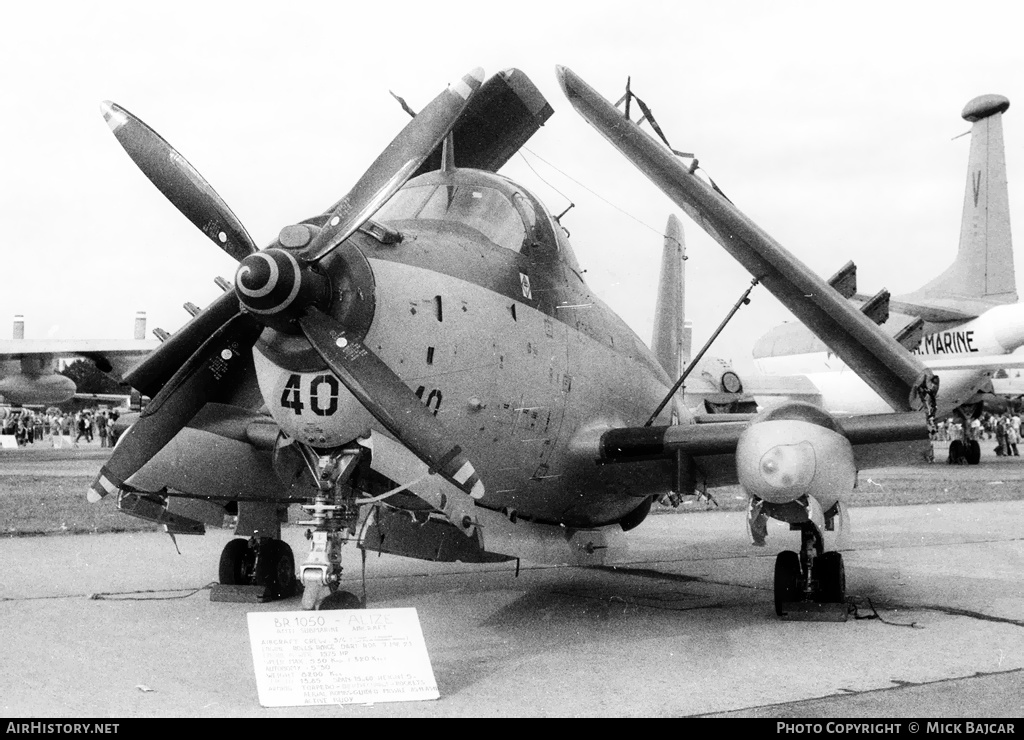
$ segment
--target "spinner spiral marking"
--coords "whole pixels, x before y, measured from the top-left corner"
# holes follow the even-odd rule
[[[299,293],[302,283],[301,269],[295,257],[281,249],[269,249],[262,252],[250,255],[241,262],[237,271],[235,282],[240,299],[247,309],[253,313],[263,315],[273,315],[286,310],[292,305]]]

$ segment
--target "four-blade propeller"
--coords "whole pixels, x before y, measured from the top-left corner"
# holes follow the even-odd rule
[[[480,498],[485,490],[474,470],[441,423],[386,364],[329,313],[330,285],[315,265],[349,237],[394,195],[450,132],[484,78],[478,67],[442,92],[407,125],[338,204],[325,225],[300,252],[273,246],[259,252],[245,229],[217,193],[175,149],[140,120],[116,104],[105,102],[101,110],[115,135],[134,162],[186,217],[239,263],[234,290],[219,298],[156,350],[126,378],[136,388],[157,393],[141,417],[123,437],[88,492],[93,502],[116,490],[167,444],[206,403],[224,398],[247,365],[250,350],[268,321],[287,321],[301,331],[325,363],[379,422],[434,471],[473,497]]]

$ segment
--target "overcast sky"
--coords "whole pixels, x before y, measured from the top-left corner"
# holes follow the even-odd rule
[[[130,337],[136,310],[146,310],[150,325],[173,331],[185,322],[184,300],[204,305],[219,295],[213,277],[233,278],[235,264],[174,209],[129,160],[101,119],[99,102],[110,98],[143,119],[184,155],[220,193],[262,247],[285,225],[316,213],[341,197],[409,119],[387,92],[393,90],[418,109],[473,66],[494,72],[518,66],[540,87],[556,113],[503,172],[538,194],[556,214],[572,201],[577,205],[563,220],[590,285],[646,340],[650,337],[663,225],[675,207],[574,112],[556,84],[554,65],[566,65],[613,101],[621,95],[628,74],[677,150],[692,151],[732,200],[775,238],[825,277],[854,258],[863,292],[914,290],[952,261],[957,245],[969,147],[962,107],[977,94],[1002,93],[1013,103],[1004,120],[1012,221],[1023,229],[1024,170],[1024,52],[1024,6],[1011,2],[583,2],[288,2],[176,2],[5,3],[0,112],[0,222],[4,233],[0,311],[0,337],[10,337],[10,316],[25,314],[27,338]],[[687,318],[694,322],[696,343],[707,337],[750,281],[747,274],[683,215],[688,256]],[[716,353],[747,366],[752,340],[789,315],[761,287],[719,341]]]

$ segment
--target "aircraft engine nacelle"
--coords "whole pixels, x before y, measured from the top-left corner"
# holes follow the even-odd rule
[[[76,385],[71,379],[63,375],[54,373],[50,374],[32,375],[20,373],[3,377],[0,381],[0,394],[6,399],[8,403],[22,405],[50,405],[62,403],[72,398],[76,392]]]
[[[770,410],[750,425],[739,438],[736,453],[737,474],[740,484],[748,494],[773,504],[785,504],[805,496],[815,497],[826,509],[845,494],[852,492],[856,481],[856,468],[852,446],[833,417],[820,408],[805,403],[789,403]]]

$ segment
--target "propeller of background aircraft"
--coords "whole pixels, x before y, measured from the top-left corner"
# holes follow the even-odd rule
[[[101,108],[108,124],[133,161],[185,216],[239,263],[234,291],[224,294],[157,349],[127,380],[135,387],[160,388],[136,424],[125,434],[87,494],[92,502],[116,490],[172,439],[219,390],[230,386],[265,325],[303,335],[345,386],[387,430],[430,467],[475,499],[484,495],[484,488],[472,466],[438,420],[388,366],[340,322],[325,313],[331,301],[330,283],[316,265],[371,218],[407,181],[450,132],[484,77],[478,67],[442,92],[405,127],[337,205],[322,229],[302,229],[294,248],[269,247],[261,252],[225,202],[180,154],[147,125],[118,105],[106,101]]]

